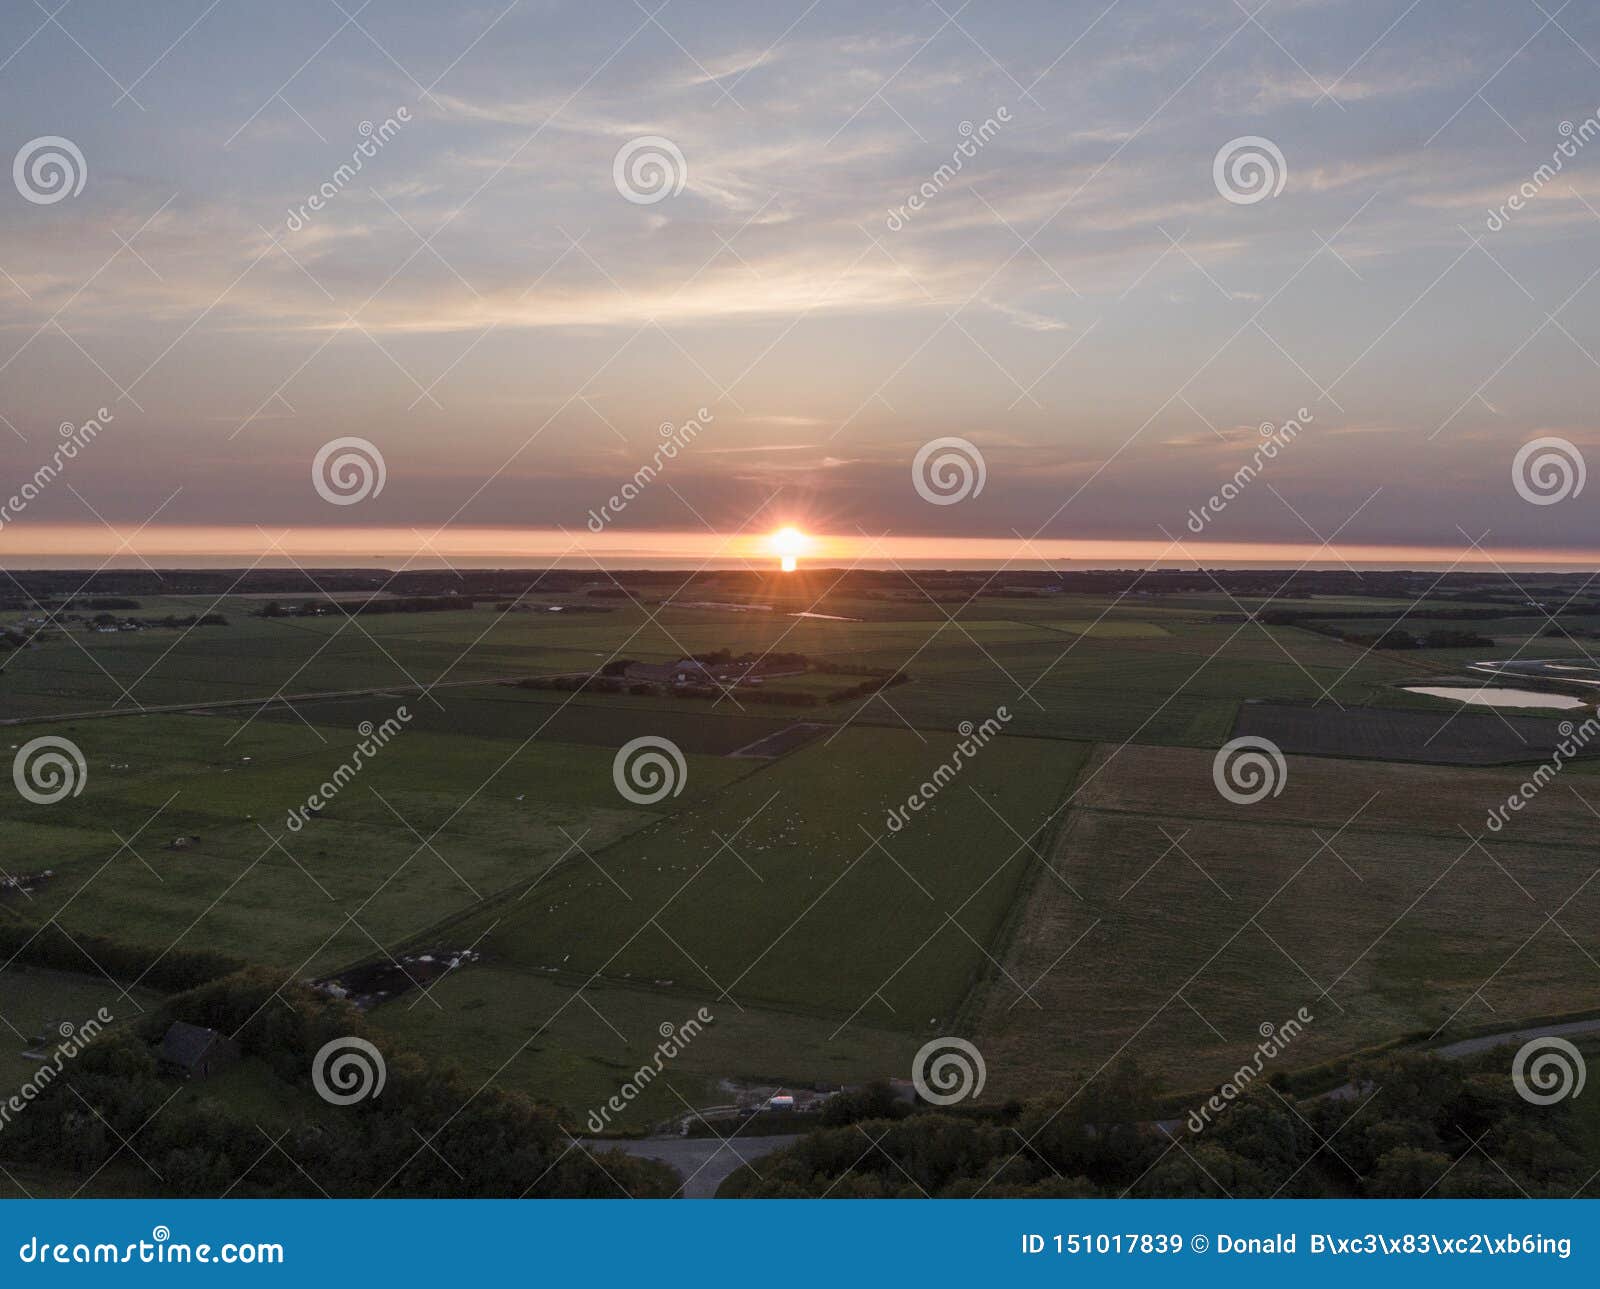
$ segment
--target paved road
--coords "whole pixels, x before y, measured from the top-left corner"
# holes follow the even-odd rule
[[[726,1178],[739,1167],[792,1144],[799,1139],[797,1134],[753,1137],[741,1136],[724,1140],[715,1138],[664,1137],[622,1141],[592,1140],[583,1143],[587,1150],[619,1149],[636,1157],[659,1160],[675,1170],[685,1180],[679,1196],[686,1198],[711,1198]]]
[[[1535,1026],[1462,1040],[1436,1048],[1408,1048],[1399,1050],[1408,1053],[1428,1051],[1447,1059],[1456,1059],[1542,1036],[1562,1036],[1600,1033],[1600,1017],[1552,1025]],[[1310,1099],[1343,1101],[1354,1099],[1365,1090],[1347,1082]],[[1155,1126],[1175,1135],[1184,1123],[1183,1119],[1154,1120]]]
[[[1600,1032],[1600,1017],[1554,1025],[1537,1026],[1464,1040],[1435,1049],[1436,1054],[1448,1058],[1455,1058],[1489,1050],[1495,1047],[1547,1035],[1562,1036]]]
[[[1535,1026],[1462,1040],[1434,1049],[1400,1049],[1405,1052],[1428,1051],[1447,1059],[1455,1059],[1538,1037],[1576,1035],[1600,1032],[1600,1017],[1552,1025]],[[1362,1090],[1352,1083],[1345,1083],[1313,1099],[1349,1100],[1356,1097]]]

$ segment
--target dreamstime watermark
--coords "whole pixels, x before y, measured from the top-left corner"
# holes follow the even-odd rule
[[[633,739],[620,748],[613,760],[613,782],[620,795],[633,804],[650,805],[681,794],[687,779],[687,764],[683,753],[671,740],[661,736],[647,735]]]
[[[1570,721],[1561,721],[1557,729],[1561,739],[1550,758],[1536,768],[1532,775],[1507,797],[1504,803],[1491,810],[1486,817],[1486,826],[1489,831],[1498,833],[1509,822],[1511,814],[1522,810],[1564,766],[1566,762],[1574,758],[1600,731],[1600,719],[1590,715],[1579,726]]]
[[[921,498],[930,504],[941,506],[952,505],[981,494],[986,482],[986,462],[979,448],[967,439],[955,436],[947,436],[934,439],[924,444],[914,456],[911,472],[914,489]]]
[[[47,805],[81,795],[87,780],[87,764],[81,749],[66,737],[48,735],[36,738],[23,745],[14,757],[12,773],[14,785],[21,796],[32,804]]]
[[[966,1039],[953,1036],[940,1036],[923,1045],[912,1059],[912,1082],[917,1094],[931,1104],[941,1106],[951,1105],[968,1098],[976,1099],[981,1093],[986,1081],[986,1064],[977,1047]]]
[[[906,802],[889,809],[886,824],[889,831],[897,833],[909,822],[912,814],[919,812],[936,797],[941,790],[957,776],[966,761],[970,761],[1012,718],[1004,705],[997,707],[995,713],[976,726],[970,721],[962,721],[957,728],[961,738],[950,758],[938,766],[932,775],[907,797]]]
[[[317,1094],[330,1104],[344,1106],[380,1095],[386,1083],[386,1064],[380,1051],[369,1041],[354,1035],[331,1039],[318,1050],[312,1062],[312,1082]]]
[[[299,206],[288,211],[285,226],[291,232],[298,232],[308,224],[312,216],[320,212],[352,182],[364,167],[365,161],[374,157],[412,118],[409,108],[401,105],[394,115],[375,127],[371,121],[363,120],[357,129],[363,140],[353,150],[349,161],[343,163]]]
[[[1514,1055],[1512,1067],[1512,1082],[1519,1096],[1534,1105],[1549,1105],[1569,1097],[1575,1099],[1580,1095],[1586,1082],[1586,1063],[1579,1049],[1569,1041],[1552,1034],[1528,1040]]]
[[[586,1122],[588,1132],[597,1134],[605,1130],[614,1115],[620,1115],[663,1071],[667,1062],[677,1057],[715,1018],[706,1007],[701,1007],[691,1018],[676,1026],[670,1021],[661,1022],[657,1030],[662,1040],[655,1048],[650,1061],[640,1066],[600,1108],[589,1111]]]
[[[330,504],[342,506],[352,505],[381,494],[386,482],[386,462],[379,448],[369,440],[352,435],[331,440],[319,449],[312,462],[311,475],[314,488],[319,496]]]
[[[193,1244],[171,1240],[171,1230],[165,1225],[155,1225],[150,1239],[120,1244],[108,1241],[67,1243],[35,1235],[18,1248],[19,1261],[26,1264],[53,1265],[129,1265],[133,1264],[186,1265],[283,1264],[285,1259],[284,1245],[274,1242],[241,1243],[227,1242],[215,1247],[208,1243]]]
[[[1263,422],[1259,428],[1261,439],[1248,460],[1238,468],[1227,482],[1197,510],[1190,508],[1186,523],[1191,532],[1199,534],[1260,474],[1265,465],[1296,440],[1303,429],[1315,419],[1307,408],[1298,408],[1295,416],[1276,427],[1271,422]]]
[[[624,144],[614,156],[612,171],[614,185],[621,196],[635,205],[651,205],[681,193],[688,179],[688,165],[682,152],[673,141],[662,136],[648,135],[635,138]]]
[[[1232,138],[1218,150],[1213,161],[1213,182],[1219,194],[1232,204],[1251,205],[1279,195],[1284,189],[1288,175],[1288,166],[1283,153],[1273,141],[1262,136],[1249,135]]]
[[[1485,222],[1488,231],[1497,232],[1504,228],[1511,215],[1518,213],[1546,187],[1563,169],[1566,161],[1574,158],[1582,147],[1600,132],[1600,110],[1575,127],[1571,121],[1562,121],[1557,128],[1562,140],[1551,155],[1550,161],[1541,164],[1498,208],[1488,211]]]
[[[650,461],[641,466],[627,482],[597,510],[590,508],[586,525],[593,533],[600,533],[606,525],[621,514],[661,472],[667,462],[673,460],[694,442],[703,428],[715,418],[707,409],[702,407],[697,410],[696,417],[686,421],[682,426],[674,426],[670,421],[661,423],[658,431],[663,440],[656,448]]]
[[[1292,1018],[1279,1025],[1264,1021],[1257,1030],[1261,1037],[1250,1062],[1238,1068],[1202,1106],[1190,1111],[1186,1121],[1191,1134],[1198,1134],[1245,1092],[1253,1081],[1261,1075],[1267,1063],[1277,1057],[1315,1018],[1303,1005]]]
[[[1586,461],[1580,449],[1569,440],[1555,436],[1545,436],[1528,441],[1514,455],[1511,470],[1513,486],[1518,495],[1530,505],[1548,506],[1582,494],[1586,481]]]
[[[60,1040],[51,1054],[43,1058],[46,1062],[18,1091],[0,1104],[0,1129],[4,1128],[15,1115],[19,1114],[49,1086],[61,1072],[66,1063],[78,1055],[115,1019],[104,1006],[92,1017],[76,1027],[70,1022],[61,1022],[55,1032]]]
[[[61,440],[45,463],[8,498],[0,501],[0,529],[17,518],[40,493],[59,476],[67,464],[93,443],[104,428],[115,419],[110,409],[100,407],[94,417],[76,426],[70,421],[62,422],[59,429]]]
[[[32,138],[16,153],[13,164],[13,180],[19,195],[32,204],[50,205],[82,193],[87,179],[88,167],[82,151],[71,140],[61,136],[48,135]]]
[[[291,832],[298,832],[338,794],[412,719],[407,707],[400,704],[394,714],[376,725],[370,721],[362,721],[357,729],[360,738],[350,758],[338,766],[330,777],[308,796],[303,805],[289,810],[287,814],[287,826]]]
[[[944,190],[962,170],[966,161],[972,158],[995,137],[1003,125],[1010,123],[1013,119],[1008,106],[1001,106],[978,126],[965,119],[957,128],[962,140],[952,152],[950,161],[943,163],[897,208],[890,210],[886,218],[886,228],[897,233],[930,201]]]
[[[1213,758],[1212,776],[1215,787],[1223,798],[1236,805],[1254,805],[1269,795],[1276,797],[1281,794],[1287,778],[1287,765],[1282,751],[1270,740],[1256,736],[1242,736],[1231,740],[1220,748]]]

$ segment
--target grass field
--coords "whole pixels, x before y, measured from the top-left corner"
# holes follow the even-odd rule
[[[1077,790],[1053,857],[1061,882],[1037,881],[1005,962],[1006,981],[988,996],[979,1036],[999,1089],[1036,1093],[1059,1085],[1063,1068],[1082,1078],[1124,1050],[1180,1087],[1204,1086],[1224,1076],[1264,1023],[1280,1023],[1304,1005],[1316,1018],[1292,1049],[1292,1063],[1307,1065],[1412,1032],[1440,1037],[1514,1018],[1600,1008],[1600,973],[1586,948],[1600,932],[1600,886],[1588,883],[1595,871],[1591,780],[1544,792],[1498,836],[1484,836],[1483,816],[1516,786],[1521,772],[1390,766],[1290,757],[1283,795],[1248,806],[1230,805],[1212,787],[1210,756],[1186,750],[1137,748],[1102,752]]]
[[[599,846],[659,816],[616,796],[608,749],[404,730],[385,747],[359,777],[298,834],[287,829],[286,818],[351,755],[355,731],[318,733],[297,723],[258,721],[230,742],[234,726],[214,718],[161,716],[69,724],[58,728],[79,743],[91,767],[84,794],[49,807],[7,803],[27,831],[29,872],[51,866],[56,877],[25,905],[10,899],[0,907],[29,920],[57,915],[73,930],[165,947],[169,944],[245,953],[252,960],[309,974],[363,957],[505,887],[530,879],[577,845]],[[692,755],[683,804],[750,771],[753,762]],[[177,837],[198,838],[182,850],[171,848]]]
[[[545,879],[507,906],[495,905],[461,929],[470,941],[486,919],[485,949],[497,962],[525,969],[710,986],[721,997],[904,1029],[949,1021],[980,972],[983,951],[1007,915],[1032,855],[995,847],[994,830],[1008,825],[1025,837],[1042,823],[1075,776],[1085,749],[1067,742],[1000,739],[984,748],[960,779],[896,834],[887,833],[884,816],[949,756],[953,738],[863,727],[817,742],[738,782],[701,806],[691,807]]]
[[[374,1012],[376,1023],[417,1050],[449,1054],[476,1082],[489,1080],[559,1104],[576,1131],[646,1061],[659,1042],[662,1024],[679,1025],[703,1008],[715,1019],[622,1113],[611,1115],[607,1130],[642,1132],[701,1107],[731,1104],[735,1097],[724,1081],[760,1085],[839,1085],[864,1081],[907,1066],[917,1046],[903,1033],[855,1024],[837,1035],[835,1019],[732,1002],[710,986],[664,989],[603,980],[588,987],[577,1001],[576,989],[582,980],[491,966],[448,976],[427,998],[404,999]]]

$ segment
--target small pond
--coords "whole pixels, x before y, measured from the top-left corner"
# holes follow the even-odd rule
[[[1580,708],[1585,705],[1582,699],[1568,695],[1502,686],[1423,685],[1401,687],[1407,692],[1455,701],[1492,707],[1521,708],[1543,708],[1565,710]]]

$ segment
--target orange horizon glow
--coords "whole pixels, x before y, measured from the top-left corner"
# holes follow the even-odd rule
[[[723,535],[689,531],[567,531],[563,529],[453,526],[435,534],[426,528],[310,526],[284,530],[246,525],[154,525],[114,536],[100,524],[33,524],[0,529],[0,565],[15,569],[30,567],[29,561],[77,559],[87,567],[111,560],[165,562],[169,567],[198,559],[275,566],[299,562],[360,567],[374,562],[433,566],[444,561],[491,567],[502,561],[618,565],[625,560],[680,560],[690,566],[714,562],[767,566],[775,554],[785,560],[803,555],[812,567],[972,564],[1031,566],[1044,563],[1080,569],[1204,563],[1361,564],[1400,568],[1439,563],[1460,568],[1600,566],[1600,550],[1561,548],[1510,548],[1343,543],[1323,548],[1311,543],[1086,539],[951,538],[947,536],[807,534],[787,526],[779,532]]]

